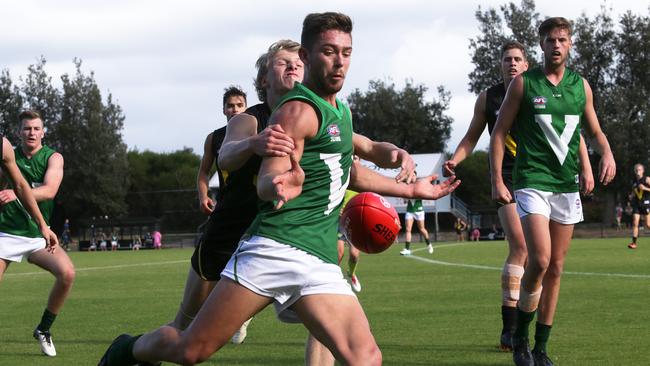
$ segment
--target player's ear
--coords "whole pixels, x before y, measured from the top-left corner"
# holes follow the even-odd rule
[[[301,47],[299,50],[299,56],[305,66],[308,66],[309,64],[309,55],[308,51],[305,47]]]

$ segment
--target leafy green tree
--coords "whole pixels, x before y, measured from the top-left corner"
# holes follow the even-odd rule
[[[52,127],[53,144],[62,154],[66,161],[64,181],[60,190],[61,200],[65,202],[67,213],[73,217],[89,217],[99,215],[120,216],[126,214],[125,197],[128,185],[128,163],[126,157],[126,146],[122,140],[121,131],[123,127],[124,117],[120,107],[114,103],[110,94],[105,105],[102,101],[102,97],[92,71],[88,76],[81,71],[81,60],[74,60],[76,71],[74,76],[64,74],[61,78],[63,83],[61,101],[61,119]]]
[[[460,164],[456,167],[455,171],[458,178],[462,181],[461,185],[457,188],[454,194],[473,209],[483,207],[493,207],[494,203],[491,198],[491,185],[489,177],[489,167],[488,152],[479,150],[474,152],[469,156]]]
[[[389,83],[378,80],[369,82],[369,88],[367,92],[363,92],[357,89],[347,98],[351,109],[355,131],[376,141],[387,141],[405,149],[411,153],[431,153],[443,151],[446,141],[449,137],[451,124],[453,119],[445,113],[449,106],[450,94],[441,86],[437,88],[438,96],[431,101],[427,101],[426,93],[428,88],[421,84],[415,84],[408,79],[402,90],[397,90],[394,83]]]
[[[8,70],[3,70],[0,74],[0,132],[14,144],[18,141],[16,120],[22,108],[22,99],[19,91],[16,85],[14,85]]]
[[[522,0],[519,6],[511,2],[500,7],[501,15],[492,7],[484,11],[479,7],[475,14],[478,23],[480,35],[470,41],[470,46],[472,62],[475,66],[474,70],[469,74],[469,90],[477,94],[495,84],[502,82],[500,66],[501,61],[500,48],[507,40],[517,40],[525,46],[529,55],[528,61],[531,68],[537,65],[537,54],[539,47],[539,42],[536,30],[539,23],[539,15],[535,10],[535,4],[533,0]]]
[[[149,151],[140,152],[136,150],[128,152],[130,186],[127,198],[129,216],[135,217],[153,216],[163,219],[163,224],[167,230],[193,230],[206,219],[198,210],[196,183],[196,177],[201,158],[189,148],[185,149],[170,153],[157,153]]]

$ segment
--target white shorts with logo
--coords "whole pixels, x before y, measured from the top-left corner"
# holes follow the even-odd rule
[[[525,188],[514,191],[517,211],[521,219],[530,214],[539,214],[544,216],[549,219],[562,224],[574,224],[583,221],[583,212],[579,192],[563,193],[546,192],[530,188]]]
[[[12,262],[21,262],[24,257],[28,257],[32,254],[46,247],[45,239],[41,237],[37,238],[25,237],[0,232],[0,258]]]
[[[415,213],[407,212],[405,214],[405,220],[410,220],[408,219],[419,221],[424,221],[425,219],[425,213],[424,211],[420,211]]]
[[[254,236],[240,242],[237,249],[222,272],[220,276],[228,278],[262,296],[273,298],[277,316],[282,322],[297,323],[301,322],[293,311],[289,308],[303,296],[318,294],[335,294],[355,296],[343,275],[338,265],[325,262],[319,258],[300,249],[264,237]]]

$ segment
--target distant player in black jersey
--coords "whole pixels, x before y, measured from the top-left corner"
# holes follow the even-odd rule
[[[444,165],[444,171],[446,175],[452,175],[458,164],[471,154],[487,124],[488,132],[492,133],[501,105],[506,93],[507,87],[513,78],[528,69],[525,47],[520,42],[512,41],[504,44],[501,49],[501,70],[503,82],[496,84],[479,94],[474,109],[474,114],[468,130],[451,158]],[[504,350],[511,350],[511,333],[515,326],[516,314],[516,304],[518,299],[520,282],[526,261],[527,253],[522,227],[513,201],[507,204],[499,205],[497,211],[509,245],[509,253],[504,265],[501,276],[502,304],[501,308],[503,325],[501,333],[500,347]],[[506,151],[503,162],[503,178],[508,188],[512,191],[512,170],[514,166],[514,158],[516,154],[516,130],[512,129],[506,138]]]
[[[183,298],[174,321],[171,325],[179,329],[184,329],[188,326],[201,305],[212,289],[217,279],[203,274],[195,268],[190,268],[186,282]],[[225,134],[225,126],[208,134],[204,144],[204,151],[197,177],[197,184],[199,207],[202,213],[210,216],[215,207],[215,203],[209,195],[209,188],[210,172],[217,159],[219,150]],[[223,97],[223,113],[228,120],[244,111],[247,105],[246,94],[240,87],[232,86],[226,88]],[[220,187],[223,187],[223,180],[221,174],[219,174]],[[201,247],[200,242],[195,251],[199,251]]]
[[[284,88],[276,87],[283,76],[268,67],[277,61],[276,54],[283,52],[299,61],[298,52],[300,45],[292,41],[281,41],[272,45],[257,61],[258,75],[254,83],[261,103],[246,109],[246,94],[238,88],[231,87],[227,89],[223,99],[224,112],[229,124],[237,125],[250,119],[256,120],[258,134],[249,140],[251,148],[256,147],[238,169],[223,169],[218,167],[219,189],[215,203],[208,195],[209,172],[214,162],[218,162],[220,150],[226,134],[226,126],[216,130],[206,138],[204,152],[197,180],[199,195],[199,205],[202,212],[210,215],[194,252],[182,302],[173,325],[178,329],[184,329],[189,325],[220,277],[220,273],[230,258],[244,232],[257,214],[257,197],[254,182],[261,160],[256,154],[265,151],[273,154],[275,147],[270,144],[269,139],[282,140],[282,135],[275,135],[270,131],[262,132],[265,128],[271,112],[268,102],[267,95],[274,99],[277,93],[284,94],[293,87],[293,80],[286,79]],[[292,77],[302,81],[302,65],[289,64],[285,66]],[[232,338],[232,342],[238,344],[243,342],[247,333],[247,321]],[[271,91],[266,88],[272,85],[278,89]],[[287,139],[285,146],[291,147],[291,141]]]
[[[633,229],[632,241],[627,247],[631,249],[636,249],[637,247],[638,229],[641,216],[645,217],[645,226],[650,229],[650,177],[644,175],[644,166],[641,164],[635,164],[634,169],[635,177],[632,184],[633,187],[631,195],[631,205],[633,210],[632,219],[632,231]]]

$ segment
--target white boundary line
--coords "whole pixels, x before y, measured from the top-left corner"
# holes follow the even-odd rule
[[[420,261],[432,264],[478,269],[493,270],[501,271],[502,267],[497,267],[489,266],[460,263],[449,262],[426,258],[413,255],[403,256],[403,257]],[[650,275],[638,274],[605,273],[593,272],[584,272],[564,271],[563,274],[586,276],[611,277],[633,278],[650,279]],[[437,248],[458,246],[471,245],[471,242],[460,242],[462,243],[443,244],[434,246],[434,250]],[[420,248],[415,250],[412,250],[412,252],[424,251],[427,248]]]
[[[118,265],[97,267],[91,267],[75,268],[75,272],[93,271],[98,270],[107,270],[125,268],[147,266],[154,266],[163,265],[184,263],[188,263],[190,260],[177,260],[175,261],[153,262],[138,263]],[[49,271],[41,271],[35,272],[13,273],[5,273],[3,277],[18,277],[23,276],[36,275],[49,274]]]

